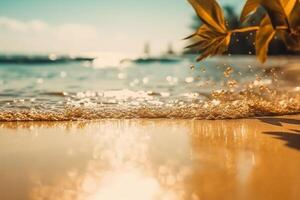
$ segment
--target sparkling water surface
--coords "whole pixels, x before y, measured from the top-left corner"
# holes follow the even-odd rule
[[[208,117],[211,110],[215,107],[227,105],[232,107],[232,111],[236,111],[236,106],[247,105],[249,98],[238,96],[243,92],[249,92],[259,96],[266,96],[262,88],[273,89],[274,85],[279,85],[283,88],[288,87],[293,94],[288,94],[289,98],[293,98],[293,112],[297,112],[298,101],[297,82],[292,85],[281,78],[282,72],[281,67],[293,63],[300,63],[294,59],[270,59],[266,65],[259,64],[254,57],[221,57],[213,58],[201,63],[194,63],[195,57],[180,57],[170,60],[135,62],[124,61],[119,64],[102,64],[98,62],[74,62],[58,64],[0,64],[0,96],[1,114],[0,119],[4,121],[27,120],[66,120],[112,118],[207,118],[229,118],[227,114],[222,115],[218,114]],[[238,115],[233,117],[241,117],[255,115],[255,113],[245,110]],[[257,86],[262,93],[256,91]],[[273,100],[284,95],[276,96]],[[286,108],[283,112],[288,113]],[[278,112],[271,109],[273,113]],[[266,113],[270,112],[270,108]]]

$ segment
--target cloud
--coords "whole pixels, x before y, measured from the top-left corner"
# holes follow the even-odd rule
[[[10,18],[4,17],[0,17],[0,28],[12,31],[21,32],[28,32],[33,31],[33,32],[46,30],[48,27],[49,26],[45,23],[39,20],[34,20],[27,22],[18,21],[18,20]]]
[[[39,19],[27,21],[1,16],[0,17],[0,52],[17,53],[74,53],[97,52],[138,53],[143,52],[143,47],[146,42],[151,43],[151,54],[157,54],[166,51],[169,42],[173,42],[173,47],[179,52],[185,44],[181,39],[190,33],[190,31],[186,32],[185,29],[181,29],[177,24],[157,24],[145,23],[138,20],[119,24],[114,23],[108,20],[100,22],[94,25],[76,23],[50,24]]]
[[[0,51],[9,52],[74,52],[95,51],[99,50],[100,43],[100,35],[96,27],[90,25],[82,24],[73,24],[51,25],[47,23],[40,20],[23,21],[11,18],[5,17],[0,17]]]

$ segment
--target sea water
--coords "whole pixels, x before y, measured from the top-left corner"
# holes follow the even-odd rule
[[[76,62],[35,64],[0,64],[0,121],[71,120],[87,120],[109,118],[158,118],[221,119],[249,117],[267,115],[295,114],[300,112],[300,82],[298,78],[300,67],[300,58],[270,58],[267,64],[263,65],[259,64],[254,57],[216,57],[197,64],[194,56],[180,56],[169,60],[147,59],[133,61],[125,60],[113,63],[105,62]]]

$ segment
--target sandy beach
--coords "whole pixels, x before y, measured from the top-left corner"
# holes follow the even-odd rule
[[[139,0],[107,1],[28,0],[24,1],[0,0],[0,200],[300,200],[300,0],[168,0],[143,1]]]
[[[200,200],[204,199],[215,200],[253,199],[272,200],[282,199],[289,200],[297,200],[300,196],[300,175],[299,171],[300,161],[300,115],[296,116],[266,117],[251,119],[210,121],[201,120],[110,120],[71,122],[9,122],[0,124],[0,199],[12,199],[16,200],[37,199],[97,199],[132,200],[169,199]]]

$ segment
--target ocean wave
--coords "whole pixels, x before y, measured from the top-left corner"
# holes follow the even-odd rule
[[[167,96],[153,96],[149,93],[143,92],[128,92],[130,91],[113,92],[91,95],[83,93],[79,96],[73,94],[73,98],[69,97],[65,102],[60,102],[60,106],[56,105],[48,106],[40,106],[28,104],[26,108],[25,104],[11,105],[0,109],[0,121],[68,121],[87,120],[110,119],[162,118],[183,119],[232,119],[271,115],[297,114],[300,113],[300,96],[299,92],[295,90],[291,91],[266,90],[265,92],[257,92],[263,88],[252,89],[250,90],[244,90],[237,93],[233,93],[229,91],[217,91],[206,97],[196,94],[179,98],[171,98]],[[101,98],[95,98],[96,95],[101,96]],[[125,93],[129,95],[122,95]]]
[[[29,66],[25,67],[12,65],[1,65],[0,72],[3,80],[0,80],[1,89],[0,100],[0,121],[68,121],[81,120],[151,118],[202,119],[233,119],[269,115],[300,114],[299,59],[270,59],[271,64],[263,66],[257,64],[253,59],[236,57],[227,64],[223,59],[215,58],[203,64],[194,65],[189,61],[189,57],[185,58],[176,57],[180,62],[152,60],[151,63],[136,63],[127,68],[117,69],[108,64],[115,62],[116,67],[120,67],[119,62],[125,55],[118,56],[107,54],[107,63],[99,63],[87,68],[79,64],[57,65],[44,65],[43,68]],[[108,69],[96,70],[97,67],[105,67]]]

